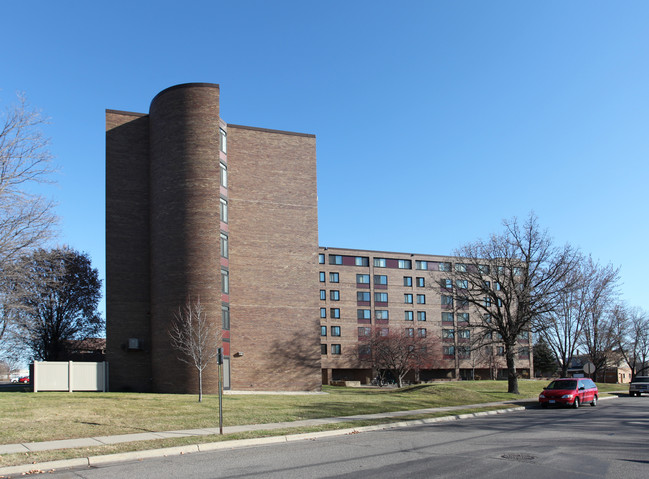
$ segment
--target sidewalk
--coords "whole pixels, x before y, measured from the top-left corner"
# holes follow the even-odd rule
[[[89,447],[150,440],[181,437],[210,435],[219,434],[219,427],[214,428],[208,428],[155,432],[140,433],[73,439],[0,445],[0,455],[62,449]],[[438,412],[445,412],[511,404],[520,406],[527,403],[534,404],[536,400],[514,401],[496,402],[468,405],[412,410],[350,416],[326,418],[264,424],[255,424],[223,427],[223,435],[251,431],[272,430],[348,422],[362,420],[388,418],[395,418],[403,416],[428,414]]]

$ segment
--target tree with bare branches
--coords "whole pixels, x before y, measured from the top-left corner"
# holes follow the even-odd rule
[[[50,182],[53,171],[47,138],[43,136],[41,130],[46,122],[40,112],[30,107],[23,96],[19,94],[18,103],[0,113],[0,276],[2,280],[0,284],[0,347],[5,346],[6,336],[12,329],[16,303],[10,287],[21,273],[16,263],[19,257],[42,245],[52,237],[56,219],[53,210],[54,204],[42,196],[34,193],[31,188],[34,184]]]
[[[199,297],[194,302],[189,297],[186,302],[175,315],[168,333],[170,338],[171,346],[179,353],[178,360],[195,367],[198,375],[198,382],[199,402],[202,402],[203,391],[202,384],[202,375],[207,366],[217,358],[217,348],[222,338],[221,328],[214,322],[209,319]]]
[[[615,324],[618,351],[631,370],[633,378],[637,375],[644,375],[649,368],[649,316],[643,311],[637,308],[632,308],[622,305],[618,305],[613,310],[613,317]]]
[[[588,278],[589,284],[585,292],[585,317],[580,338],[580,345],[585,348],[588,360],[596,367],[593,378],[597,379],[612,362],[618,362],[619,352],[615,351],[619,342],[618,332],[614,312],[618,295],[619,269],[610,265],[602,266],[589,261],[589,268]]]
[[[592,323],[593,313],[605,306],[612,300],[612,296],[619,278],[619,268],[615,268],[611,265],[602,266],[589,257],[581,260],[570,273],[566,280],[571,287],[562,288],[562,292],[558,297],[556,308],[542,316],[538,328],[540,336],[544,339],[552,350],[561,368],[561,376],[565,377],[569,366],[576,353],[579,346],[584,344],[583,331],[586,326]]]
[[[489,238],[464,245],[456,251],[457,261],[452,275],[454,282],[451,289],[456,308],[471,308],[479,314],[471,314],[470,326],[486,340],[497,340],[503,345],[508,373],[508,392],[519,394],[516,367],[516,358],[519,352],[518,339],[523,334],[529,334],[538,319],[554,309],[564,289],[572,287],[568,278],[579,258],[578,252],[568,245],[556,247],[546,231],[541,229],[534,214],[530,214],[523,224],[515,218],[504,222],[504,231]],[[448,291],[448,284],[439,285]]]
[[[398,332],[387,328],[377,327],[372,330],[371,334],[361,339],[359,343],[359,359],[370,364],[373,369],[378,372],[389,372],[397,382],[398,387],[402,387],[404,379],[408,373],[414,372],[417,376],[420,370],[433,368],[439,356],[436,346],[438,342],[426,333],[426,329],[422,328],[416,329],[408,328]]]

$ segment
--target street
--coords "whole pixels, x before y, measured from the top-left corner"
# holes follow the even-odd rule
[[[634,398],[623,396],[616,399],[601,401],[597,407],[584,406],[579,409],[542,409],[535,407],[521,412],[413,427],[294,442],[285,444],[170,457],[91,468],[55,472],[48,477],[58,478],[156,478],[290,478],[323,477],[385,478],[398,477],[421,478],[544,478],[649,478],[649,447],[646,437],[649,427],[649,397]]]

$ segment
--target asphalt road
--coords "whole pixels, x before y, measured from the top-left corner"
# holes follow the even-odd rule
[[[61,478],[136,478],[140,479],[189,478],[313,478],[317,477],[358,478],[506,478],[545,479],[572,478],[649,478],[649,397],[632,398],[624,397],[600,402],[597,407],[583,406],[578,409],[541,409],[536,407],[520,412],[437,424],[311,440],[275,445],[171,457],[82,469],[55,472],[47,477]]]

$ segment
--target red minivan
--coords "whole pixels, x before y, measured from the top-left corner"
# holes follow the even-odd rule
[[[539,402],[542,407],[548,407],[548,405],[561,405],[572,406],[576,408],[583,404],[590,403],[591,406],[596,406],[598,398],[598,389],[595,383],[591,379],[585,378],[561,378],[553,381],[547,386],[539,396]]]

